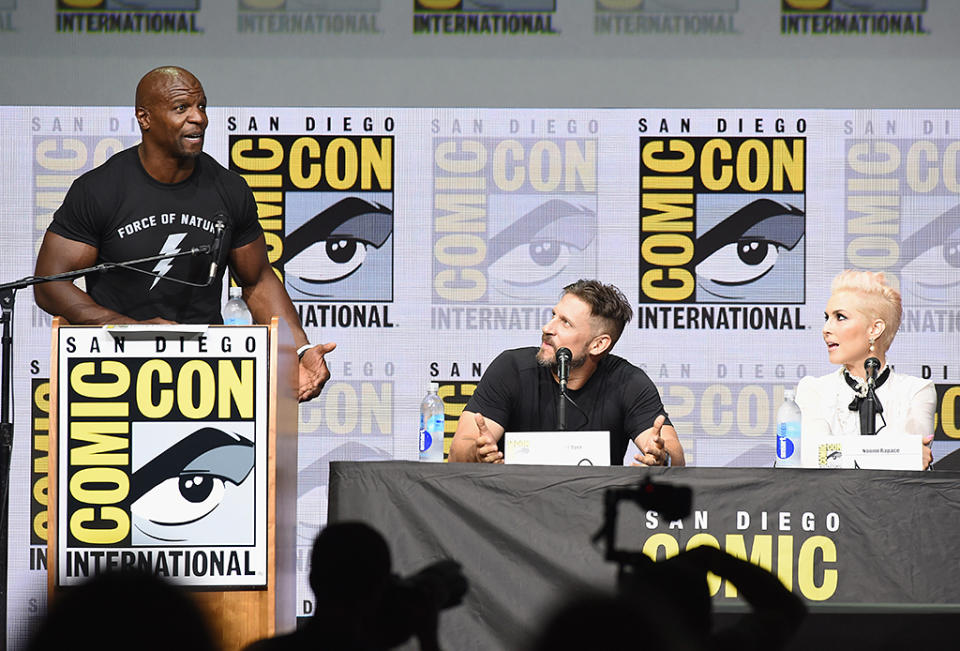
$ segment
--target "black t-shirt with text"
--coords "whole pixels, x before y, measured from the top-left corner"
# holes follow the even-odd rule
[[[580,389],[566,392],[581,410],[567,404],[567,430],[594,431],[608,430],[610,434],[610,465],[621,465],[629,441],[650,427],[658,415],[666,414],[658,391],[645,372],[620,357],[607,354],[600,362],[595,372]],[[465,410],[480,413],[504,427],[506,432],[541,431],[557,430],[557,408],[560,397],[559,386],[550,369],[540,366],[536,359],[537,348],[529,347],[504,351],[486,369]],[[503,451],[503,438],[499,447]]]
[[[208,287],[191,287],[169,280],[174,278],[203,284],[209,276],[211,258],[208,254],[189,255],[157,262],[141,263],[137,267],[162,277],[157,278],[124,267],[87,275],[86,290],[98,304],[138,320],[160,317],[182,323],[221,323],[220,306],[224,261],[228,251],[253,242],[262,233],[252,192],[240,176],[224,168],[207,154],[200,154],[191,177],[179,183],[167,184],[156,181],[143,169],[135,146],[113,156],[102,165],[80,176],[69,189],[63,204],[56,212],[49,230],[57,235],[94,246],[99,252],[97,263],[127,261],[211,244],[216,216],[221,215],[227,226],[217,279]]]

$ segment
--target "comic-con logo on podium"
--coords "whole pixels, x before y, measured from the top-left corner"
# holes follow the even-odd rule
[[[160,329],[132,334],[100,328],[67,328],[60,330],[58,452],[58,584],[71,585],[106,570],[136,567],[193,586],[264,586],[266,575],[267,329],[262,327],[238,328],[218,327],[186,333]]]
[[[805,177],[806,139],[802,137],[644,137],[640,138],[639,274],[640,296],[639,327],[711,329],[799,329],[799,309],[785,310],[777,306],[805,302],[805,234],[806,222]],[[703,309],[693,307],[702,304],[719,304],[730,307]]]
[[[595,277],[597,266],[597,139],[580,137],[554,138],[520,137],[434,137],[433,144],[434,169],[432,239],[432,322],[435,329],[539,329],[563,286],[583,277]]]
[[[96,34],[202,34],[204,30],[199,24],[197,18],[201,4],[201,0],[139,0],[134,3],[123,0],[56,0],[56,31],[61,32]]]
[[[268,246],[268,257],[299,312],[304,327],[394,327],[388,314],[394,291],[394,137],[382,135],[306,135],[230,135],[230,168],[242,175],[252,189]]]

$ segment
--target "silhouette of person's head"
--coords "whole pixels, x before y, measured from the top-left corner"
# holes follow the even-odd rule
[[[361,522],[342,522],[328,525],[318,536],[313,547],[311,557],[310,584],[316,598],[318,614],[330,606],[338,606],[349,609],[360,604],[369,604],[378,602],[390,580],[391,560],[388,544],[382,535],[370,526]]]
[[[151,651],[174,649],[181,651],[211,651],[218,648],[203,616],[196,604],[183,590],[151,574],[135,571],[101,573],[78,587],[66,588],[56,597],[49,611],[31,639],[28,651],[79,648],[94,648],[104,651],[136,649]]]

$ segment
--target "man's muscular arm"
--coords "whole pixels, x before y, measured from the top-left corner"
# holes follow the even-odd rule
[[[34,286],[35,299],[39,307],[54,316],[63,316],[70,324],[87,325],[144,323],[172,323],[164,319],[157,318],[141,322],[99,305],[87,294],[74,285],[70,279],[45,283]],[[35,276],[49,276],[91,267],[96,264],[99,250],[90,245],[69,239],[48,231],[45,235],[37,258]]]
[[[286,321],[293,334],[294,344],[297,348],[310,343],[299,322],[299,316],[283,285],[268,262],[265,239],[262,235],[250,243],[232,250],[230,254],[230,264],[243,290],[243,296],[256,323],[268,323],[273,316],[280,316]],[[307,349],[300,361],[299,400],[303,402],[318,396],[330,375],[324,356],[337,346],[333,342]]]
[[[479,413],[463,411],[459,419],[456,433],[452,442],[449,454],[449,461],[458,462],[476,462],[503,463],[503,455],[499,450],[497,444],[504,433],[504,427],[489,418],[485,418]]]
[[[295,346],[299,347],[308,343],[308,339],[300,324],[298,314],[282,284],[268,261],[265,239],[262,235],[250,243],[230,251],[230,265],[243,290],[243,296],[256,323],[267,324],[273,316],[280,316],[286,321],[292,332]]]

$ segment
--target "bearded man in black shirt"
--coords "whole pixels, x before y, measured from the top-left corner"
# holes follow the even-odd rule
[[[135,114],[142,134],[141,144],[118,153],[74,182],[46,233],[37,258],[36,275],[47,276],[89,267],[104,262],[119,262],[194,248],[212,242],[215,215],[227,221],[224,240],[228,261],[256,323],[267,323],[274,315],[282,317],[291,329],[300,357],[299,400],[309,400],[318,395],[330,375],[324,356],[336,347],[333,343],[311,346],[287,292],[268,261],[266,244],[252,192],[240,175],[230,172],[202,151],[207,119],[205,93],[197,77],[180,67],[161,67],[148,72],[137,85]],[[209,256],[186,256],[143,265],[141,269],[118,268],[86,276],[87,293],[65,279],[35,286],[35,298],[41,308],[74,324],[155,323],[221,323],[220,307],[223,265],[213,283],[207,283],[210,266]],[[177,279],[203,286],[188,286]]]
[[[505,432],[557,430],[557,404],[560,399],[556,362],[556,350],[566,346],[573,354],[566,392],[580,408],[568,411],[568,430],[610,431],[610,465],[620,465],[631,439],[641,451],[634,456],[634,463],[646,465],[685,465],[684,454],[675,430],[668,421],[658,391],[644,371],[610,352],[632,315],[632,308],[618,288],[592,280],[581,280],[564,288],[564,294],[553,310],[553,317],[542,329],[541,347],[509,350],[498,356],[487,369],[460,417],[449,455],[451,461],[503,463],[502,437]]]

